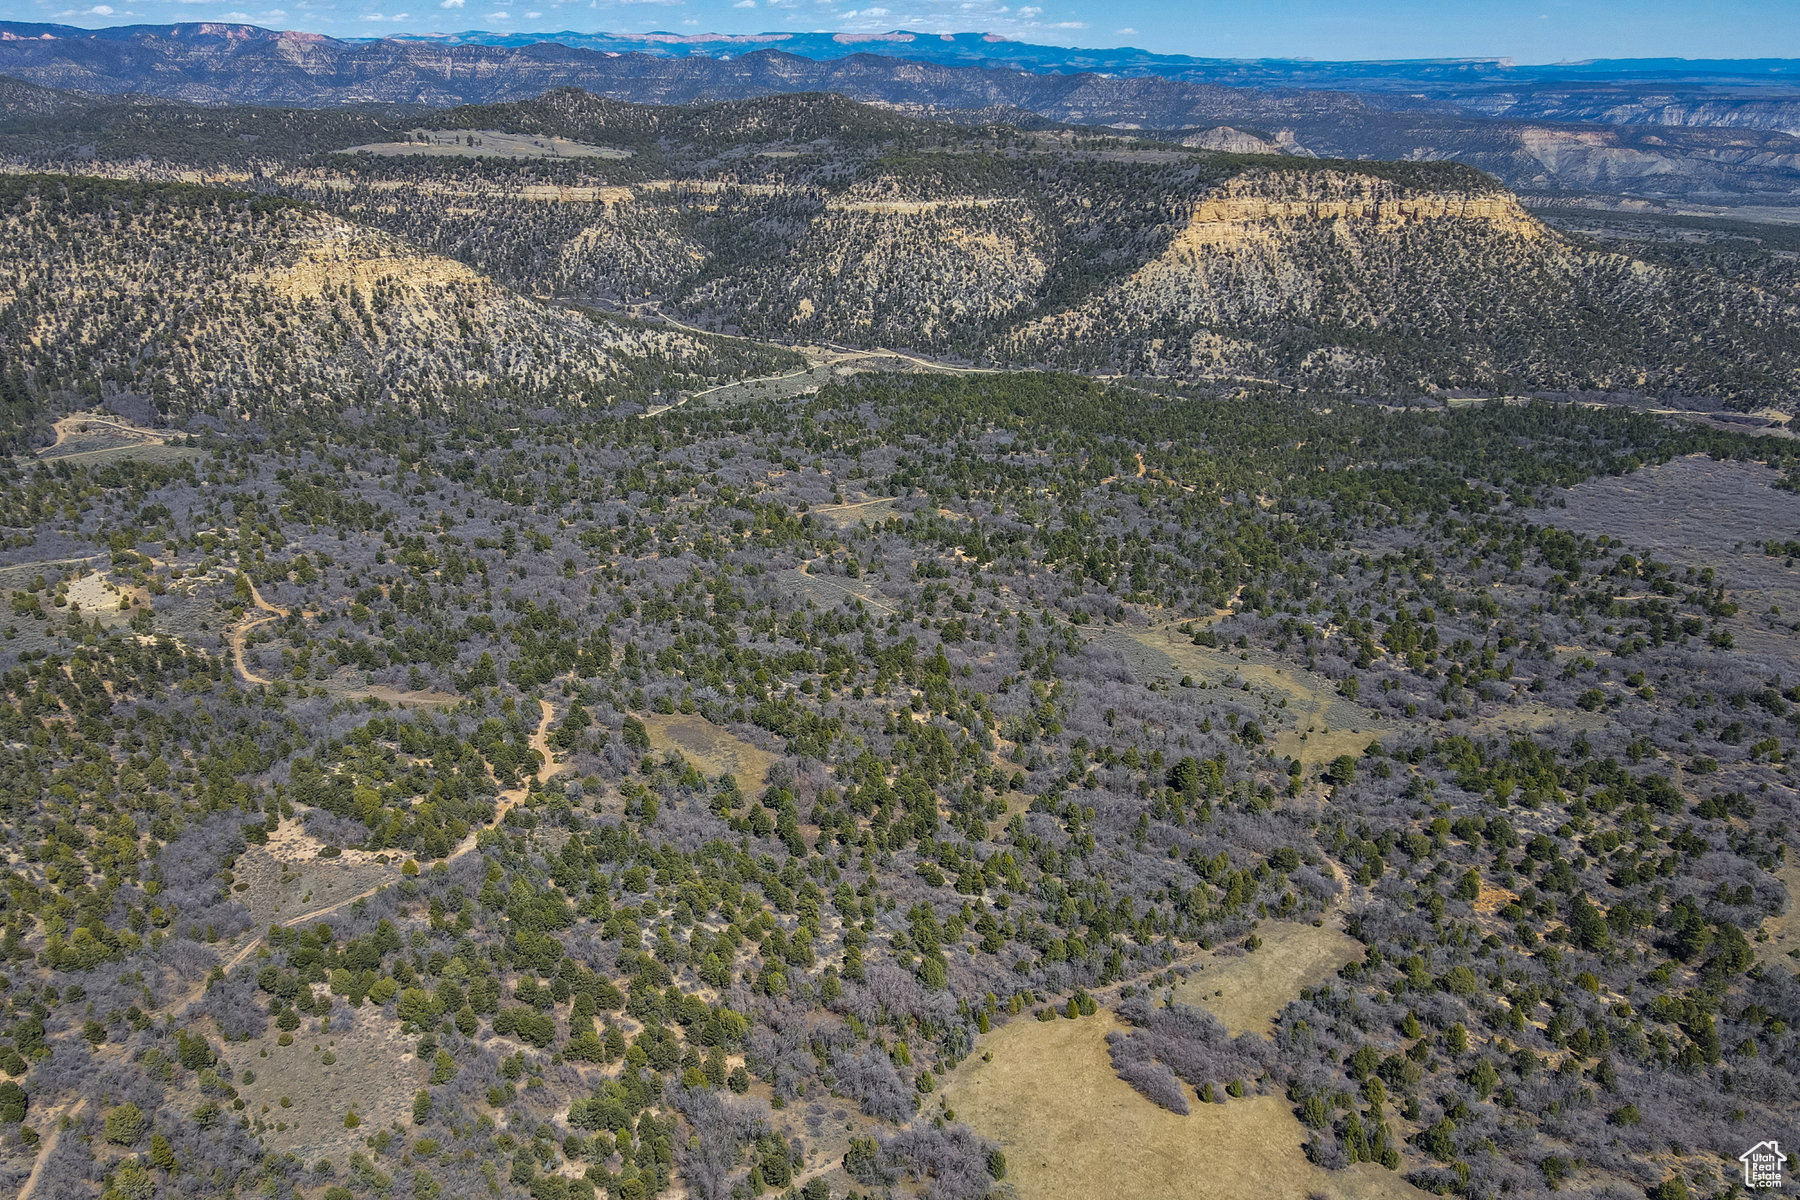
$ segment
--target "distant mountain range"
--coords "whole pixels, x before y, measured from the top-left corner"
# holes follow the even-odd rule
[[[820,61],[864,53],[955,66],[1004,67],[1054,73],[1093,72],[1131,76],[1146,75],[1238,86],[1326,87],[1360,91],[1540,87],[1547,84],[1667,84],[1766,87],[1783,83],[1800,89],[1800,59],[1605,59],[1549,64],[1520,64],[1502,57],[1410,60],[1324,61],[1305,59],[1233,59],[1157,53],[1135,47],[1087,48],[1033,44],[986,33],[926,33],[901,29],[883,33],[781,32],[732,35],[711,33],[497,32],[473,30],[344,40],[355,43],[388,41],[437,45],[526,46],[548,43],[615,54],[638,53],[661,57],[729,58],[769,48]],[[65,25],[0,22],[0,39],[20,37],[91,38],[113,41],[213,33],[242,38],[281,36],[255,26],[208,23],[120,26],[93,30]]]
[[[820,90],[929,115],[1093,125],[1171,133],[1200,145],[1327,157],[1467,161],[1523,192],[1583,192],[1721,203],[1800,204],[1800,61],[1690,63],[1664,59],[1519,68],[1500,60],[1382,63],[1231,62],[1123,51],[1066,50],[971,35],[760,35],[748,38],[561,34],[553,36],[471,33],[351,41],[230,24],[131,26],[100,30],[0,21],[0,74],[44,87],[93,95],[146,94],[200,104],[257,104],[304,107],[378,103],[440,105],[524,100],[558,87],[576,87],[613,99],[665,105]]]

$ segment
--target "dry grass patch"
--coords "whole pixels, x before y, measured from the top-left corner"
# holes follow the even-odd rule
[[[1267,1036],[1278,1013],[1304,989],[1329,982],[1341,967],[1364,956],[1362,945],[1342,931],[1332,919],[1320,926],[1296,922],[1265,921],[1256,928],[1263,944],[1255,951],[1233,955],[1214,955],[1201,959],[1195,972],[1174,988],[1175,1000],[1213,1012],[1233,1035],[1249,1031]]]
[[[246,1115],[263,1125],[262,1138],[271,1151],[293,1153],[307,1163],[328,1156],[341,1170],[352,1152],[366,1149],[365,1140],[370,1134],[397,1123],[410,1130],[412,1098],[425,1081],[424,1066],[413,1059],[412,1040],[401,1035],[393,1017],[369,1004],[356,1011],[352,1030],[319,1030],[319,1020],[307,1018],[289,1046],[279,1045],[279,1032],[272,1021],[264,1036],[230,1046],[226,1053],[240,1081],[238,1090],[246,1102]],[[356,1129],[345,1128],[344,1117],[353,1109],[361,1120]],[[246,1067],[256,1075],[254,1083],[241,1083]]]
[[[731,774],[746,792],[760,791],[765,785],[768,772],[780,756],[760,748],[695,714],[651,714],[641,716],[650,738],[652,749],[660,753],[674,750],[685,756],[695,767],[708,776]]]
[[[1483,882],[1473,906],[1477,914],[1490,916],[1496,913],[1502,908],[1518,899],[1517,894],[1510,890]]]
[[[1152,628],[1132,627],[1125,632],[1136,642],[1167,657],[1180,673],[1215,684],[1234,677],[1250,684],[1252,689],[1288,701],[1285,708],[1276,710],[1275,719],[1284,727],[1269,730],[1273,751],[1313,766],[1326,763],[1343,754],[1360,755],[1372,740],[1396,728],[1374,712],[1342,696],[1331,680],[1296,667],[1262,661],[1258,656],[1240,657],[1239,652],[1196,645],[1172,626]]]
[[[959,1118],[1000,1143],[1007,1156],[1010,1185],[1026,1200],[1092,1200],[1095,1196],[1193,1200],[1304,1200],[1315,1195],[1352,1200],[1412,1200],[1424,1196],[1396,1174],[1366,1163],[1341,1172],[1325,1172],[1303,1157],[1305,1132],[1282,1096],[1274,1094],[1215,1104],[1193,1103],[1193,1113],[1180,1117],[1145,1100],[1114,1074],[1105,1042],[1106,1033],[1122,1026],[1106,1013],[1094,1018],[1050,1021],[1014,1020],[981,1040],[992,1061],[971,1058],[948,1082],[943,1097]]]
[[[1790,951],[1800,950],[1800,865],[1788,863],[1775,873],[1787,890],[1787,905],[1783,912],[1766,920],[1761,929],[1768,936],[1768,940],[1754,943],[1758,959],[1764,961],[1785,961]]]

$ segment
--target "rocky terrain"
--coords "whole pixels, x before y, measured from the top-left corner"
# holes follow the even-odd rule
[[[549,406],[607,405],[665,381],[746,369],[735,347],[719,355],[704,337],[541,303],[518,296],[459,262],[426,254],[387,235],[298,204],[182,185],[129,183],[37,176],[5,176],[0,185],[0,320],[10,332],[9,370],[30,377],[40,395],[85,395],[95,403],[133,398],[168,416],[201,412],[243,420],[277,410],[296,412],[375,406],[411,409],[516,401],[522,394]],[[777,361],[750,356],[755,369]]]

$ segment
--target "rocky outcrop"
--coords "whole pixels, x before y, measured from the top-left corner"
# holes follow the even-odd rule
[[[153,400],[165,414],[333,411],[347,404],[423,407],[479,396],[530,395],[536,405],[604,400],[646,356],[705,369],[710,353],[703,340],[678,331],[606,321],[520,297],[458,262],[423,253],[390,236],[299,205],[272,204],[209,189],[25,176],[0,177],[0,321],[18,332],[12,361],[41,389],[52,393],[103,378],[107,387]]]
[[[1199,194],[1163,249],[1128,275],[1075,304],[1025,321],[1002,342],[1006,357],[1057,365],[1190,376],[1271,378],[1353,388],[1609,386],[1649,390],[1690,386],[1702,377],[1722,392],[1768,386],[1790,396],[1800,392],[1800,363],[1784,353],[1753,365],[1743,338],[1785,342],[1783,331],[1800,313],[1792,298],[1576,247],[1529,215],[1509,193],[1485,188],[1424,189],[1374,175],[1329,169],[1279,171],[1255,168]]]

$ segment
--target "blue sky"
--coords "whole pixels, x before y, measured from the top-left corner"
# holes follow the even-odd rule
[[[1510,56],[1526,63],[1602,57],[1800,57],[1800,0],[1347,0],[731,0],[105,0],[0,0],[0,16],[92,26],[224,19],[346,36],[467,30],[648,32],[652,31],[746,33],[781,30],[877,31],[904,28],[929,32],[981,31],[1042,43],[1091,46],[1134,45],[1157,51],[1228,57],[1307,57],[1325,59]]]

